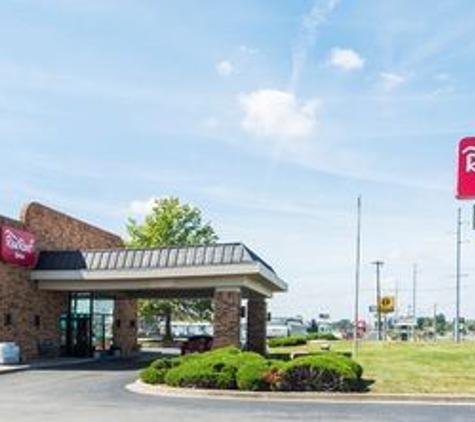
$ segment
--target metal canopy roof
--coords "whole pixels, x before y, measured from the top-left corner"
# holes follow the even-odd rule
[[[91,250],[45,251],[40,253],[39,260],[35,269],[40,270],[86,270],[90,271],[101,270],[142,269],[171,268],[190,266],[222,265],[252,263],[260,263],[273,272],[273,268],[243,244],[239,243],[223,244],[201,245],[195,246],[134,249],[111,249]]]
[[[201,245],[194,246],[134,249],[69,250],[63,251],[41,251],[36,267],[31,273],[30,278],[39,282],[40,289],[57,290],[77,289],[120,290],[142,290],[157,291],[179,289],[184,290],[218,288],[233,285],[270,296],[274,292],[287,291],[287,285],[278,277],[273,268],[242,243],[227,243],[225,244]]]

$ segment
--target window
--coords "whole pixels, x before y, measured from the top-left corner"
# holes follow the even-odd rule
[[[12,318],[11,314],[8,313],[4,315],[4,326],[11,326],[12,324]]]
[[[130,328],[135,328],[136,326],[136,321],[134,320],[130,320],[129,325]]]
[[[41,317],[39,315],[35,315],[34,320],[34,324],[36,328],[40,328],[41,324]]]

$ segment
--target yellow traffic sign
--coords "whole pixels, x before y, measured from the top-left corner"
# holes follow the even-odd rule
[[[395,305],[394,302],[394,297],[392,296],[383,296],[380,300],[378,306],[379,311],[382,313],[389,313],[394,312]]]

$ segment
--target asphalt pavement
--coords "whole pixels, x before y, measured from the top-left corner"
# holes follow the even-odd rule
[[[135,380],[140,363],[135,360],[96,362],[75,366],[52,369],[41,369],[0,375],[0,422],[136,422],[170,422],[191,421],[195,422],[274,421],[317,421],[414,422],[446,422],[451,421],[464,422],[475,421],[475,406],[421,404],[345,403],[280,402],[274,401],[233,400],[198,398],[179,398],[138,395],[125,390],[125,385]]]

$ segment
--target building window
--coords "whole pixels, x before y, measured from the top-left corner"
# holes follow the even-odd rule
[[[8,313],[4,315],[4,326],[11,326],[12,324],[12,318],[11,314]]]
[[[34,322],[34,324],[36,328],[40,328],[41,324],[41,317],[39,315],[35,315]]]
[[[130,328],[135,328],[136,326],[136,321],[134,320],[130,320],[129,325]]]

